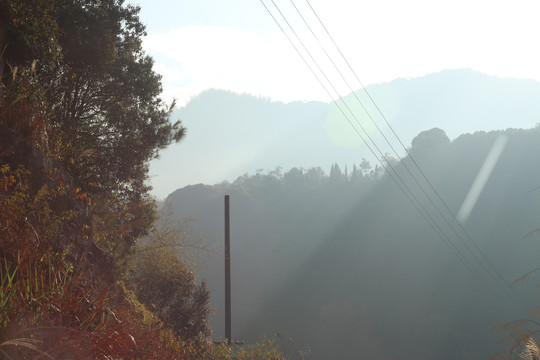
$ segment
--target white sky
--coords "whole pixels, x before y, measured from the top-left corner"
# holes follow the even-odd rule
[[[540,2],[525,0],[457,0],[449,1],[427,0],[309,0],[319,15],[362,81],[364,85],[420,76],[445,69],[470,68],[501,77],[530,78],[540,80]],[[257,95],[285,102],[315,100],[330,102],[329,98],[269,15],[259,0],[128,0],[141,6],[140,19],[147,25],[148,35],[144,42],[145,49],[156,61],[155,70],[163,75],[164,95],[165,100],[178,99],[178,106],[183,106],[193,96],[210,87]],[[299,35],[307,39],[310,35],[289,0],[274,0],[286,16]],[[322,53],[314,51],[316,57],[342,95],[349,93]],[[306,6],[306,0],[294,0],[327,48],[332,48]],[[280,17],[270,0],[263,0],[275,15]],[[162,198],[174,188],[154,192]],[[318,44],[306,39],[307,45],[316,49]],[[358,83],[352,82],[353,89],[359,88]],[[346,73],[347,79],[353,79],[352,74]]]
[[[446,69],[467,67],[497,76],[540,79],[540,49],[538,36],[540,32],[540,3],[536,1],[461,0],[447,1],[425,0],[379,0],[375,1],[329,0],[310,0],[312,4],[365,85],[392,80],[399,77],[414,77]],[[141,18],[147,26],[149,34],[144,43],[145,49],[156,59],[156,70],[163,75],[165,99],[176,97],[182,106],[192,96],[208,88],[217,88],[250,93],[282,101],[305,100],[330,100],[258,0],[131,0],[142,7]],[[274,0],[299,34],[309,35],[289,0]],[[310,15],[305,0],[294,0],[305,16]],[[325,61],[326,55],[316,52],[318,61]],[[271,0],[264,0],[278,17]],[[314,31],[323,39],[325,34],[318,28]]]

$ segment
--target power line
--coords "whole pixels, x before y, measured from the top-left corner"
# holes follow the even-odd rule
[[[304,44],[283,13],[273,0],[271,0],[274,6],[280,14],[315,65],[344,105],[354,118],[359,126],[385,161],[380,159],[366,141],[324,84],[290,38],[264,2],[260,0],[263,5],[313,74],[350,124],[376,158],[380,162],[396,184],[424,219],[442,239],[445,243],[484,286],[493,293],[494,291],[489,284],[480,274],[476,268],[470,264],[460,250],[456,247],[406,184],[399,174],[388,161],[385,156],[364,128],[354,113],[340,95],[330,80]],[[348,82],[305,19],[294,2],[290,0],[296,10],[330,61],[373,123],[394,152],[414,181],[430,202],[437,212],[444,220],[468,251],[480,265],[483,270],[500,286],[498,279],[491,273],[458,233],[423,187],[386,137],[369,112],[353,90]],[[455,220],[455,217],[449,208],[414,160],[382,112],[360,80],[313,8],[310,3],[306,0],[312,11],[340,54],[363,88],[369,98],[409,156],[426,181]],[[467,232],[468,236],[478,250],[505,283],[504,279]],[[403,184],[411,196],[408,195],[399,182]],[[462,230],[466,232],[457,220]],[[389,169],[385,164],[389,164]],[[507,291],[507,287],[502,288]],[[520,296],[522,302],[526,305]]]
[[[360,79],[352,67],[320,18],[308,0],[305,0],[311,10],[343,59],[361,86],[365,93],[395,137],[415,167],[446,210],[477,251],[495,273],[495,282],[503,281],[505,291],[510,289],[512,294],[518,298],[525,307],[531,308],[521,296],[514,289],[509,288],[508,284],[502,275],[489,258],[469,233],[457,219],[453,211],[452,211],[420,167],[412,155],[408,150],[382,111]],[[378,130],[397,156],[404,165],[419,187],[420,185],[414,176],[388,140],[367,110],[362,106]],[[462,243],[468,248],[464,240],[454,231],[454,227],[450,225],[446,217],[440,214],[456,234]],[[346,79],[343,79],[359,103],[360,100],[350,86]],[[294,4],[293,0],[290,0],[294,7],[299,12],[298,8]],[[303,16],[301,16],[305,24],[309,27]],[[439,213],[439,209],[434,205],[429,196],[428,197]],[[313,36],[317,37],[310,28]],[[475,257],[474,252],[469,250]],[[323,46],[317,38],[318,43]],[[336,65],[332,60],[332,64]],[[325,53],[328,54],[325,49]]]
[[[342,97],[338,94],[341,101],[349,111],[369,139],[385,161],[382,161],[360,133],[356,127],[319,77],[312,68],[272,13],[268,8],[265,3],[261,0],[261,2],[266,9],[307,66],[333,101],[335,102],[341,112],[355,131],[365,143],[368,148],[376,158],[382,165],[392,179],[424,219],[434,230],[439,235],[443,241],[475,276],[492,294],[496,294],[504,301],[505,299],[496,291],[489,284],[480,274],[476,268],[468,262],[466,258],[456,246],[452,243],[448,237],[410,189],[400,175],[386,159],[382,152],[361,124],[352,111],[344,101]],[[273,0],[271,0],[274,5],[302,46],[307,53],[328,82],[333,90],[337,93],[337,91],[322,69],[320,67],[307,48],[292,27],[282,12]],[[404,190],[400,183],[401,182],[407,191]]]

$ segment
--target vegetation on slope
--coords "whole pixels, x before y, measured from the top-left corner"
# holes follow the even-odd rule
[[[236,181],[212,186],[194,185],[175,191],[165,200],[182,216],[195,217],[202,232],[218,235],[223,231],[220,224],[223,195],[229,193],[231,201],[233,277],[233,310],[237,332],[245,339],[265,329],[287,331],[300,347],[311,347],[310,359],[355,358],[359,355],[373,359],[407,359],[428,358],[447,359],[488,358],[497,352],[516,347],[511,356],[518,356],[524,338],[538,329],[530,320],[503,326],[513,319],[535,319],[515,301],[508,303],[490,292],[474,277],[414,209],[388,175],[357,162],[353,168],[340,169],[335,164],[326,175],[321,169],[278,169],[239,177]],[[509,283],[537,266],[538,242],[534,239],[523,239],[525,232],[537,227],[540,208],[538,186],[540,168],[535,166],[540,148],[540,127],[529,129],[512,129],[463,135],[451,142],[441,129],[433,129],[420,134],[413,140],[410,152],[453,212],[457,213],[496,139],[505,136],[508,142],[464,227]],[[532,306],[539,300],[534,278],[530,283],[513,289]],[[206,280],[209,290],[221,289],[222,265],[210,264]],[[510,346],[500,345],[501,333],[493,331],[491,319],[502,325],[501,330],[510,330]],[[223,327],[221,317],[211,318],[217,332]],[[467,250],[458,239],[453,239],[464,255]],[[403,163],[394,165],[404,175]],[[478,262],[472,257],[471,262],[478,267]],[[216,309],[223,306],[214,302]]]
[[[211,344],[206,318],[209,311],[208,293],[203,284],[199,285],[178,254],[161,248],[136,248],[136,242],[143,236],[160,234],[154,223],[157,213],[148,191],[148,163],[162,148],[183,138],[185,131],[180,122],[170,123],[169,116],[174,104],[164,104],[160,97],[161,89],[160,77],[152,70],[153,60],[140,48],[144,27],[139,20],[137,7],[123,4],[123,0],[58,0],[0,0],[0,359],[221,359],[284,358],[271,341],[239,349]]]

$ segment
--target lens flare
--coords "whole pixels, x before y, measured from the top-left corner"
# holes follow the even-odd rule
[[[479,172],[468,193],[457,215],[457,220],[462,223],[465,223],[473,209],[490,176],[500,157],[506,145],[507,141],[506,136],[500,135],[495,141]]]

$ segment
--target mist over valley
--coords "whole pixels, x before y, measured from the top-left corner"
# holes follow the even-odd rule
[[[523,237],[538,226],[540,170],[536,156],[540,150],[540,128],[534,126],[540,115],[540,85],[534,81],[494,78],[468,70],[454,70],[410,80],[402,79],[368,88],[382,109],[400,99],[389,120],[408,148],[400,152],[401,162],[389,153],[382,167],[361,149],[362,145],[338,146],[325,127],[332,105],[320,103],[273,103],[264,99],[216,91],[206,91],[178,112],[187,119],[198,119],[189,134],[197,137],[197,129],[207,126],[215,130],[206,136],[212,150],[197,158],[219,166],[249,157],[244,164],[231,167],[238,170],[237,178],[212,185],[189,185],[170,193],[164,201],[178,216],[194,219],[193,226],[200,235],[218,241],[223,237],[223,196],[231,195],[233,335],[236,339],[252,342],[258,334],[288,334],[298,349],[311,349],[308,358],[439,359],[474,359],[491,357],[508,345],[499,341],[508,334],[495,330],[495,325],[532,317],[528,309],[540,301],[534,275],[523,285],[506,286],[537,266],[538,240],[536,236]],[[201,259],[205,269],[201,276],[208,284],[215,313],[210,317],[215,337],[224,336],[223,261],[220,255]],[[440,213],[457,214],[498,138],[505,138],[505,145],[467,219],[460,224],[451,215],[440,217]],[[411,202],[388,172],[403,177],[403,185],[418,197]],[[437,192],[429,195],[445,200],[435,208],[422,191],[431,192],[429,183]],[[419,179],[428,178],[422,189],[407,174],[413,170]],[[414,202],[425,208],[424,215],[415,209]],[[428,220],[433,217],[436,229]]]

